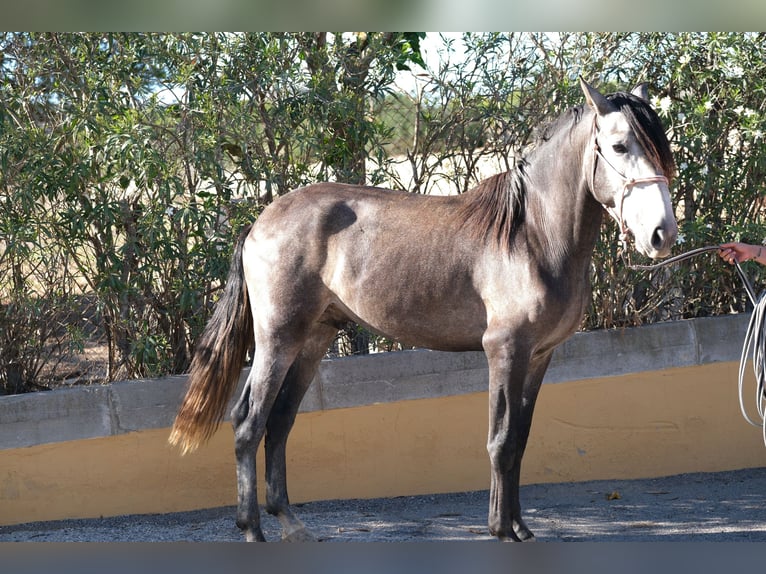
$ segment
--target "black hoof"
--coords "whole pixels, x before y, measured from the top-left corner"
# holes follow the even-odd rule
[[[318,540],[308,529],[304,528],[300,528],[289,533],[283,534],[282,541],[285,542],[314,542]]]

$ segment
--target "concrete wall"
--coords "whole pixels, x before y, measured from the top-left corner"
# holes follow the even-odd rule
[[[522,473],[524,483],[660,476],[684,472],[728,470],[766,465],[766,452],[759,429],[746,424],[738,410],[737,369],[748,316],[732,316],[665,323],[633,329],[579,333],[557,350],[541,391]],[[185,376],[148,381],[135,381],[0,398],[0,524],[63,518],[174,511],[236,503],[232,431],[225,423],[207,446],[183,458],[166,444],[168,431],[185,389]],[[405,352],[324,361],[304,402],[288,445],[288,477],[292,502],[338,498],[390,496],[488,488],[486,361],[482,353]]]

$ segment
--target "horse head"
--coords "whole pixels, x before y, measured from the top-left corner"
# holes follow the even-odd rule
[[[637,249],[646,256],[656,258],[667,256],[677,237],[678,229],[669,194],[669,182],[675,167],[667,138],[656,113],[649,104],[647,87],[644,83],[629,93],[619,93],[603,96],[580,77],[580,83],[588,105],[593,111],[593,147],[592,164],[586,164],[592,194],[607,210],[617,222],[623,235],[632,234]]]

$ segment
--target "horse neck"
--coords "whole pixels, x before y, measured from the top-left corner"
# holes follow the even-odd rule
[[[589,172],[592,168],[591,114],[586,112],[574,123],[560,127],[552,137],[539,145],[528,158],[527,179],[529,183],[527,191],[528,215],[527,222],[534,221],[538,223],[533,226],[528,223],[527,238],[533,251],[543,255],[551,270],[557,274],[568,274],[589,266],[602,219],[603,208],[591,194]]]

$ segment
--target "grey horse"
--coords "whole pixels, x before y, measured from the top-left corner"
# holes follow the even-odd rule
[[[238,491],[237,523],[249,541],[263,540],[257,495],[256,449],[265,437],[266,510],[280,519],[284,539],[309,540],[313,538],[290,508],[286,483],[285,445],[302,399],[336,333],[350,321],[413,346],[450,351],[484,350],[489,364],[489,426],[487,447],[491,466],[488,530],[501,540],[533,540],[533,535],[522,519],[519,492],[520,469],[538,393],[554,349],[578,329],[589,300],[589,267],[605,209],[615,218],[622,232],[633,236],[636,249],[652,259],[668,255],[678,233],[669,195],[669,182],[676,166],[660,119],[648,103],[646,86],[605,96],[580,79],[585,103],[568,110],[542,130],[537,142],[510,171],[491,176],[463,195],[440,197],[336,183],[321,183],[292,191],[273,202],[238,238],[225,290],[195,349],[187,391],[169,440],[189,452],[211,436],[222,419],[248,353],[252,353],[252,369],[233,411]]]

